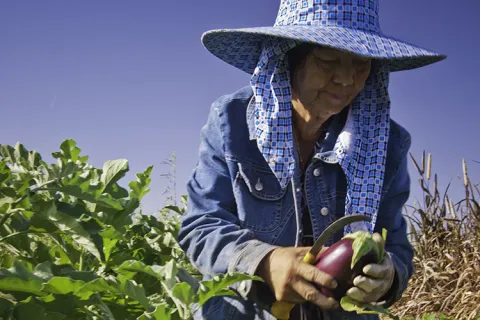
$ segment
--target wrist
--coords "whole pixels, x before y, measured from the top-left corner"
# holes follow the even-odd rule
[[[260,262],[254,274],[260,277],[265,281],[267,281],[269,272],[270,259],[272,254],[276,249],[271,251],[260,261]]]

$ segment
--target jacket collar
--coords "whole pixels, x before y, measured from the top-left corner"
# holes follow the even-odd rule
[[[255,98],[253,94],[252,94],[247,107],[246,118],[247,116],[247,124],[249,132],[249,136],[250,140],[256,140],[255,133]]]

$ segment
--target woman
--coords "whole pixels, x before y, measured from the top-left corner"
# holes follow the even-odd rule
[[[240,296],[213,298],[195,314],[195,319],[274,319],[271,310],[272,303],[277,300],[295,303],[289,319],[378,319],[377,315],[359,315],[342,311],[338,302],[321,294],[317,286],[336,287],[334,278],[301,261],[313,242],[330,223],[344,215],[361,214],[370,216],[371,222],[353,224],[330,240],[329,246],[347,233],[360,229],[366,230],[378,237],[379,230],[387,229],[386,256],[382,263],[368,265],[364,270],[366,276],[358,276],[347,295],[360,302],[383,302],[386,308],[399,300],[413,272],[413,252],[406,235],[406,224],[401,210],[409,195],[410,182],[407,170],[407,155],[410,145],[410,133],[389,118],[388,76],[390,72],[417,68],[442,60],[445,56],[387,37],[381,33],[378,23],[378,1],[283,0],[273,27],[210,31],[203,36],[202,40],[207,49],[222,60],[252,75],[250,85],[234,93],[222,97],[213,103],[206,125],[202,128],[199,161],[187,186],[189,201],[179,235],[179,242],[193,264],[208,279],[218,273],[241,272],[262,277],[266,282],[244,281],[233,286]]]

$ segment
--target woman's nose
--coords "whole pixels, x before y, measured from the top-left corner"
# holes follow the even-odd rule
[[[354,83],[354,79],[355,69],[353,65],[340,65],[336,70],[334,75],[333,82],[342,86],[349,86],[353,84]]]

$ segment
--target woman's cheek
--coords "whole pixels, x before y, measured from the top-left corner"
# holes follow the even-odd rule
[[[316,72],[315,72],[311,78],[311,83],[318,89],[322,89],[326,87],[332,77],[332,76],[330,73],[320,70]]]

